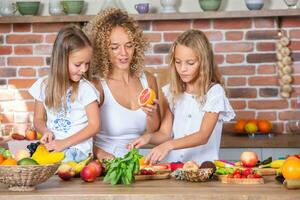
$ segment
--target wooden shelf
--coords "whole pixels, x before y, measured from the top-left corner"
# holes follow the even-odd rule
[[[182,13],[162,13],[140,14],[130,14],[133,18],[139,21],[167,20],[179,20],[202,19],[213,19],[246,18],[269,17],[297,16],[300,16],[300,9],[283,9],[279,10],[273,10],[243,11],[228,11],[206,12]],[[95,16],[93,15],[77,15],[69,16],[18,16],[4,17],[0,17],[0,23],[45,23],[66,22],[87,22]]]

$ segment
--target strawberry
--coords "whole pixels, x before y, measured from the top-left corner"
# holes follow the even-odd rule
[[[253,172],[252,171],[250,168],[248,168],[242,171],[242,175],[244,175],[246,177]]]
[[[255,172],[253,174],[253,178],[261,178],[263,177]]]
[[[240,174],[236,174],[232,177],[235,178],[241,178],[241,175]]]

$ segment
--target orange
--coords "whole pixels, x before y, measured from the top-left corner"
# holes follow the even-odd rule
[[[241,120],[238,120],[235,124],[234,128],[236,132],[240,133],[244,132],[244,129],[247,122],[247,120],[239,119]]]
[[[258,124],[258,128],[260,132],[265,133],[269,133],[271,131],[272,127],[272,123],[270,121],[266,120],[259,120]]]
[[[1,165],[17,165],[17,161],[11,158],[8,158],[2,162]]]
[[[138,102],[140,106],[151,105],[153,104],[156,97],[155,91],[150,88],[146,88],[144,89],[143,89],[139,95],[138,100]]]
[[[289,180],[290,179],[300,179],[300,159],[299,159],[295,157],[289,157],[284,163],[281,169],[282,169],[282,175],[283,175],[285,179]]]
[[[4,161],[4,157],[0,152],[0,164]]]

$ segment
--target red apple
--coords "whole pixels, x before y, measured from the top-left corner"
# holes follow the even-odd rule
[[[91,182],[95,181],[95,180],[97,177],[97,170],[95,166],[93,165],[88,165],[84,167],[80,173],[80,175],[81,179],[87,182]]]
[[[183,169],[188,170],[194,171],[198,170],[199,166],[198,165],[195,161],[188,161],[183,165]]]
[[[75,169],[71,166],[67,164],[63,164],[59,166],[58,171],[58,175],[61,179],[66,181],[71,179],[71,178],[75,176]]]
[[[252,167],[256,166],[256,165],[258,161],[258,157],[256,153],[254,152],[243,152],[240,157],[240,159],[242,163],[243,166],[246,167]]]
[[[91,165],[95,167],[97,172],[97,177],[101,176],[102,172],[102,166],[99,160],[94,160],[87,165]]]

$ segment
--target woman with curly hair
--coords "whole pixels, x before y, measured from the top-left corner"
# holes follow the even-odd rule
[[[160,116],[157,101],[152,105],[140,107],[138,103],[138,97],[140,92],[145,88],[152,88],[157,94],[158,90],[156,81],[153,75],[143,71],[144,67],[144,52],[148,47],[148,43],[139,27],[137,22],[130,17],[127,12],[120,9],[112,8],[102,11],[84,27],[84,30],[91,40],[93,47],[92,69],[96,77],[94,83],[100,93],[100,105],[101,131],[94,137],[94,154],[100,159],[104,159],[122,156],[128,152],[128,145],[135,139],[147,132],[154,132],[159,128],[160,122]]]

